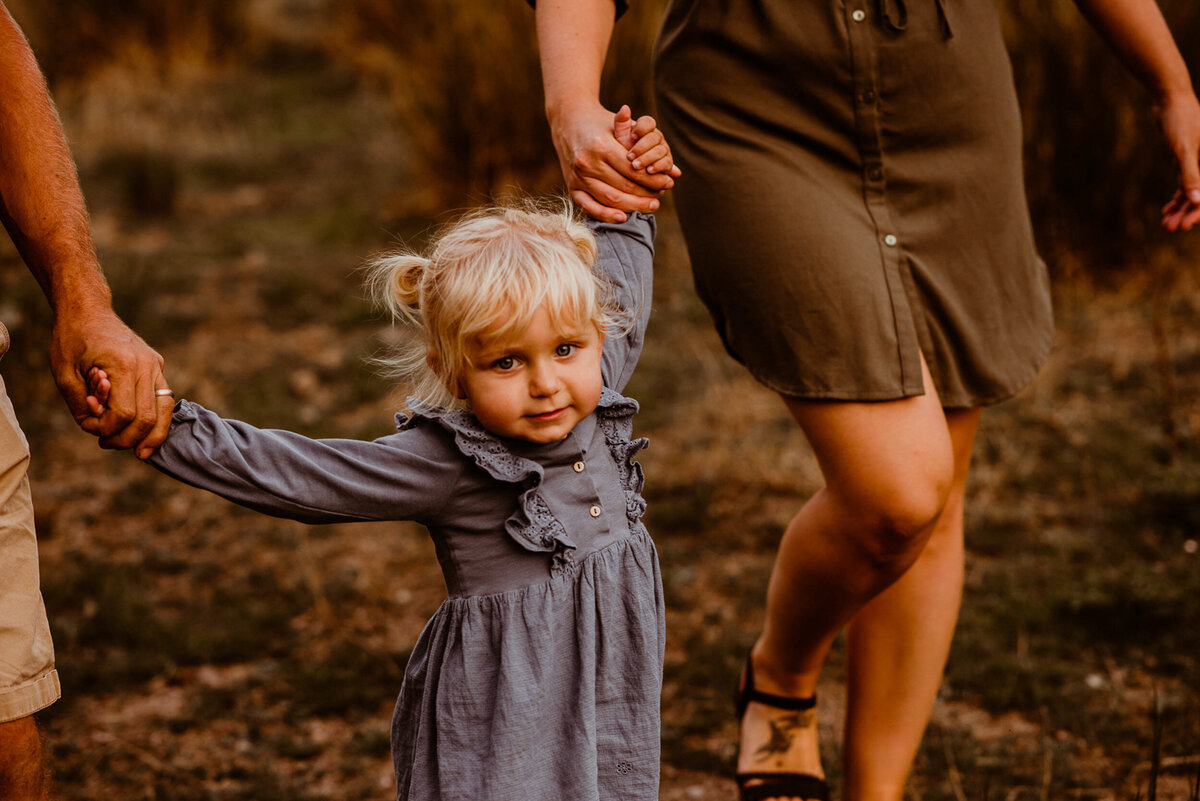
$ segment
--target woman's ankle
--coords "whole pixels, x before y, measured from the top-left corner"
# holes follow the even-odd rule
[[[807,697],[815,694],[820,668],[808,671],[795,669],[795,664],[789,664],[788,660],[776,658],[770,648],[760,639],[751,650],[751,661],[755,689],[761,692],[788,697]]]

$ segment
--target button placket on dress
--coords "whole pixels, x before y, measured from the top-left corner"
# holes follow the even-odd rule
[[[588,449],[584,443],[580,443],[576,451],[558,457],[555,466],[548,468],[548,474],[557,475],[563,490],[552,505],[564,519],[571,518],[575,520],[573,531],[580,545],[595,537],[602,537],[609,533],[609,523],[604,516],[606,504],[596,480],[602,480],[603,468],[589,462]],[[591,532],[585,536],[584,531]]]
[[[920,346],[912,310],[904,284],[905,257],[887,202],[887,175],[880,120],[881,95],[878,88],[874,25],[864,7],[851,4],[846,7],[853,84],[854,116],[858,147],[861,160],[864,199],[877,235],[880,261],[889,297],[896,340],[901,385],[906,393],[918,394],[924,390],[920,365]]]
[[[597,502],[591,504],[588,509],[589,516],[594,519],[599,518],[603,513],[603,508],[596,498]],[[571,468],[576,474],[582,474],[587,470],[587,463],[581,458],[572,463]]]

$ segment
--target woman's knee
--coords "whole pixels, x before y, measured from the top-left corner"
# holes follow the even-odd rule
[[[877,404],[859,403],[822,404],[792,400],[788,405],[814,448],[838,517],[830,523],[845,533],[864,555],[882,571],[900,574],[915,560],[934,529],[950,497],[955,475],[955,448],[946,417],[934,395]]]
[[[851,535],[867,558],[881,571],[901,573],[917,558],[937,524],[948,501],[953,481],[953,463],[949,462],[945,467],[937,466],[931,469],[874,483],[869,492],[847,499],[847,508],[856,524],[850,526]]]

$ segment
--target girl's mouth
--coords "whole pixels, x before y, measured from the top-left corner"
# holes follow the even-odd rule
[[[534,420],[541,422],[550,422],[558,419],[566,412],[566,406],[546,412],[528,416]]]

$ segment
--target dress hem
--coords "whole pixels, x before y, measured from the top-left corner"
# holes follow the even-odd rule
[[[836,402],[884,402],[901,400],[926,394],[924,386],[874,392],[827,390],[794,390],[783,386],[780,382],[767,378],[730,352],[734,359],[744,365],[754,379],[766,388],[789,399]],[[970,409],[995,405],[1014,397],[1030,385],[1049,358],[1053,341],[1053,328],[1051,334],[1038,350],[1038,356],[1033,360],[1031,369],[1022,373],[1017,379],[986,395],[963,398],[954,396],[942,400],[942,407],[948,409]]]

